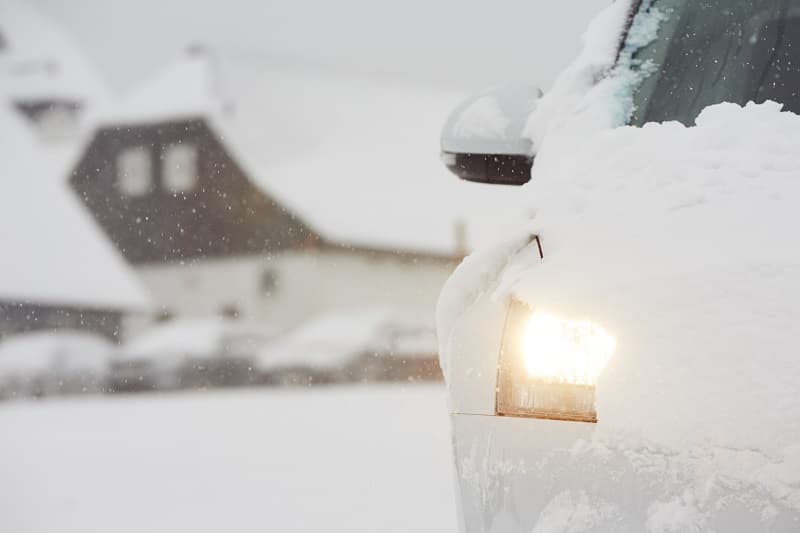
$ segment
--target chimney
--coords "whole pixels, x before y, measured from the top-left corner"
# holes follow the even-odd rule
[[[455,256],[462,258],[468,254],[467,241],[467,229],[466,222],[461,219],[456,219],[454,222],[454,252]]]
[[[231,117],[235,114],[235,105],[232,99],[226,93],[225,81],[223,78],[223,69],[221,53],[218,49],[205,43],[199,42],[189,43],[185,50],[186,55],[191,58],[205,62],[206,81],[210,95],[216,100],[216,103],[224,116]]]

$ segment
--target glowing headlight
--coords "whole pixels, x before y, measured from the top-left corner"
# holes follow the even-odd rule
[[[615,350],[615,339],[592,322],[566,320],[538,311],[534,311],[515,299],[509,308],[499,362],[496,404],[497,415],[519,416],[591,422],[597,422],[594,399],[596,380]]]

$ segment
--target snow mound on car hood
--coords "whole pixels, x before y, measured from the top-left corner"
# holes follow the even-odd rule
[[[522,190],[537,213],[522,231],[540,236],[545,258],[517,235],[497,247],[480,251],[463,262],[442,291],[437,314],[445,375],[451,366],[449,342],[464,311],[483,295],[500,302],[517,297],[535,308],[564,318],[592,320],[616,336],[617,350],[597,384],[598,421],[591,442],[578,443],[572,451],[577,460],[624,456],[636,471],[680,479],[687,492],[680,499],[659,501],[648,511],[651,529],[689,529],[666,520],[680,510],[701,529],[706,511],[718,504],[727,486],[759,506],[770,500],[800,511],[800,334],[800,249],[795,245],[800,193],[800,152],[792,144],[800,135],[800,117],[769,103],[745,105],[721,104],[707,108],[692,127],[669,123],[594,131],[577,143],[550,140],[533,168],[533,181]]]
[[[621,267],[634,276],[697,270],[700,266],[727,265],[749,262],[774,264],[778,260],[799,260],[800,254],[788,243],[797,220],[796,198],[800,190],[800,156],[793,143],[800,131],[800,116],[782,111],[780,104],[769,102],[758,105],[719,104],[706,109],[697,119],[695,128],[673,122],[600,131],[582,146],[557,146],[560,157],[551,156],[534,168],[535,182],[526,188],[536,213],[534,226],[541,235],[549,256],[579,255],[589,259],[588,251],[597,252],[591,256],[592,270],[608,266],[616,275]]]
[[[534,167],[535,180],[526,190],[538,212],[530,228],[540,234],[545,256],[542,261],[529,250],[513,259],[496,286],[498,295],[520,297],[536,308],[573,318],[586,318],[600,323],[617,336],[618,350],[598,384],[599,435],[626,432],[669,447],[701,443],[763,450],[777,454],[800,439],[800,342],[795,325],[800,318],[800,250],[794,245],[798,216],[797,200],[800,196],[800,153],[791,145],[800,135],[800,118],[772,102],[743,106],[724,104],[709,107],[698,117],[695,128],[669,123],[600,131],[581,146],[549,146],[562,154]]]

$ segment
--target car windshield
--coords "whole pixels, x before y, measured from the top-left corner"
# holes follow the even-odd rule
[[[688,126],[692,124],[701,110],[710,105],[723,102],[745,103],[773,100],[784,104],[784,109],[800,114],[800,0],[655,0],[650,3],[644,1],[642,9],[654,10],[660,21],[657,38],[636,52],[633,60],[642,67],[644,74],[634,94],[634,108],[630,124],[640,125],[646,122],[677,120]]]

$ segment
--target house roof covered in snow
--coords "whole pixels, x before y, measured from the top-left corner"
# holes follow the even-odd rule
[[[110,309],[140,308],[147,305],[148,299],[134,274],[69,188],[69,171],[80,151],[81,132],[78,128],[66,142],[50,144],[42,140],[13,105],[21,101],[72,99],[85,107],[98,107],[104,104],[107,95],[105,87],[79,48],[56,26],[37,14],[31,7],[16,0],[0,0],[0,125],[0,178],[5,185],[0,196],[0,241],[3,245],[0,267],[0,301],[6,301]]]
[[[121,123],[134,124],[175,119],[192,118],[200,116],[217,119],[221,116],[225,100],[221,92],[221,75],[219,58],[208,50],[198,45],[189,47],[185,54],[123,94],[121,98],[106,110],[102,118],[103,123]]]
[[[0,6],[0,93],[6,100],[14,101],[51,100],[70,100],[85,105],[98,105],[106,101],[108,94],[105,84],[83,52],[58,26],[38,13],[29,5],[18,0],[1,0]]]
[[[3,245],[0,267],[0,300],[5,301],[101,308],[138,308],[147,305],[147,298],[136,277],[69,188],[66,174],[76,153],[73,146],[43,146],[20,116],[7,106],[0,106],[0,175],[5,186],[0,197],[0,241]]]
[[[518,219],[523,211],[514,190],[482,186],[459,181],[439,162],[439,131],[449,111],[465,96],[433,89],[389,84],[379,80],[350,78],[279,65],[273,68],[253,67],[214,51],[197,47],[130,91],[102,121],[108,125],[147,123],[192,117],[205,117],[252,178],[271,196],[298,215],[329,243],[439,254],[457,253],[456,227],[465,224],[469,248],[491,240]]]

